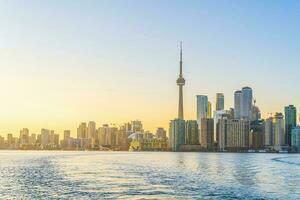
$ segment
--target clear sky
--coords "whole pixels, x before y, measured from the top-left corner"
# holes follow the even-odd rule
[[[300,110],[300,95],[298,88],[300,73],[300,1],[277,0],[237,1],[209,0],[205,1],[147,0],[51,0],[47,1],[33,0],[0,0],[0,131],[1,135],[11,133],[18,134],[21,128],[26,127],[32,132],[39,133],[41,128],[55,129],[59,134],[64,129],[71,129],[74,136],[76,128],[81,121],[94,120],[98,126],[104,123],[114,123],[119,124],[136,119],[142,120],[145,128],[153,131],[160,126],[167,128],[169,120],[177,116],[178,88],[176,84],[179,68],[179,42],[183,40],[184,56],[184,75],[186,82],[184,89],[184,106],[186,119],[196,119],[196,94],[206,94],[214,105],[216,92],[223,92],[225,96],[225,106],[229,109],[233,104],[233,92],[244,86],[252,87],[259,106],[264,116],[271,112],[283,111],[284,105],[295,104]]]

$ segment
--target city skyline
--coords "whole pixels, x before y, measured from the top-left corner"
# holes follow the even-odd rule
[[[143,121],[145,129],[153,131],[158,127],[168,128],[169,120],[177,116],[178,87],[173,84],[178,75],[178,44],[182,39],[185,49],[185,77],[188,81],[184,88],[184,109],[185,119],[196,119],[196,95],[207,95],[214,111],[216,93],[224,93],[226,110],[233,106],[233,92],[245,86],[253,88],[255,97],[264,119],[269,113],[284,112],[284,106],[292,104],[300,108],[299,96],[295,91],[299,74],[297,53],[299,45],[299,39],[297,22],[299,3],[294,1],[270,3],[253,2],[250,6],[248,1],[235,3],[224,1],[199,2],[191,1],[188,5],[176,0],[172,5],[161,2],[157,4],[152,2],[128,2],[116,1],[113,6],[109,1],[97,2],[91,1],[83,6],[79,3],[54,1],[44,2],[29,1],[25,4],[16,1],[2,2],[0,4],[2,28],[0,43],[0,88],[2,92],[0,108],[0,135],[11,133],[17,135],[22,128],[27,127],[32,132],[38,133],[42,127],[55,130],[62,135],[64,129],[70,129],[75,135],[77,125],[83,121],[94,121],[98,124],[113,123],[119,124],[136,119]],[[147,11],[141,14],[138,10],[147,6]],[[178,11],[185,15],[185,20],[180,19]],[[167,16],[164,11],[171,5]],[[37,12],[27,12],[32,9]],[[106,27],[105,31],[100,27]],[[156,107],[158,111],[153,112]]]

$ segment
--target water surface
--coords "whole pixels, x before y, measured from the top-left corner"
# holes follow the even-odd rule
[[[162,152],[66,152],[44,151],[0,151],[0,199],[300,199],[300,155],[294,154],[259,154],[217,153],[184,153]]]

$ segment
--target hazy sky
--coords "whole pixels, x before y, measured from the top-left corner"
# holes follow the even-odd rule
[[[282,111],[285,105],[294,104],[300,108],[300,95],[298,88],[300,73],[300,1],[272,0],[226,1],[218,0],[196,1],[154,0],[108,0],[104,1],[74,0],[52,0],[46,1],[34,0],[0,0],[0,89],[1,93],[0,114],[0,134],[12,133],[17,134],[21,128],[28,127],[31,132],[39,133],[41,128],[55,129],[59,134],[64,129],[71,129],[74,136],[76,128],[81,121],[94,120],[98,126],[104,123],[114,123],[119,124],[136,119],[142,120],[146,129],[154,130],[159,126],[168,127],[169,120],[177,116],[178,88],[176,84],[179,68],[179,42],[183,40],[184,56],[184,75],[186,82],[184,93],[185,119],[196,119],[196,94],[207,94],[214,105],[216,92],[224,92],[226,109],[233,105],[233,92],[246,85],[252,87],[259,107],[265,117],[268,113]]]

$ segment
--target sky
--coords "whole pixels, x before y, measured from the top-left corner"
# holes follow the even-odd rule
[[[155,131],[158,126],[168,128],[169,121],[177,116],[178,106],[178,89],[176,82],[179,71],[179,42],[183,41],[183,73],[187,83],[184,87],[184,105],[185,119],[196,119],[196,95],[207,95],[214,106],[216,92],[223,92],[225,96],[225,108],[233,107],[233,92],[245,86],[253,87],[253,94],[264,117],[276,112],[282,112],[285,105],[293,104],[300,109],[300,94],[297,87],[300,75],[300,2],[285,0],[248,0],[241,1],[209,0],[190,0],[186,1],[176,0],[82,0],[0,0],[0,135],[11,133],[18,135],[20,130],[25,127],[29,128],[31,133],[40,133],[41,128],[52,129],[61,134],[64,129],[70,129],[75,137],[79,122],[95,121],[98,127],[106,123],[118,125],[137,119],[142,121],[146,130]]]

